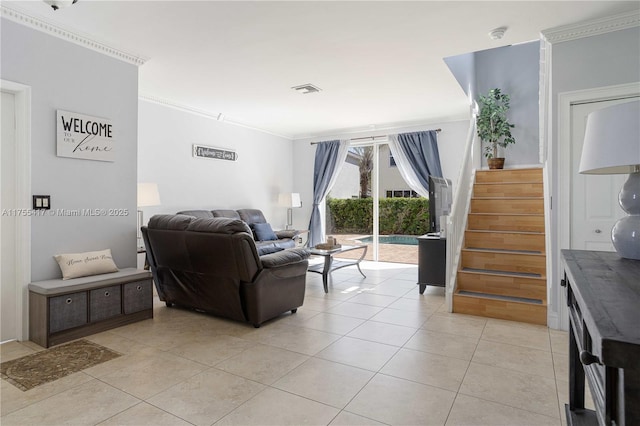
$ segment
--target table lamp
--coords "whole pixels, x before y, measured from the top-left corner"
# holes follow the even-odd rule
[[[302,207],[301,199],[299,193],[284,193],[279,195],[279,204],[287,207],[287,223],[286,228],[287,230],[292,229],[292,208],[298,208]]]
[[[140,207],[157,206],[161,204],[159,195],[158,186],[156,183],[138,183],[137,188],[137,206]],[[141,229],[144,223],[142,210],[138,209],[137,212],[137,231],[138,247],[143,247]]]
[[[579,172],[583,174],[630,174],[619,195],[619,205],[629,215],[618,220],[612,229],[611,236],[614,247],[622,258],[640,260],[640,100],[618,104],[592,112],[588,115]]]

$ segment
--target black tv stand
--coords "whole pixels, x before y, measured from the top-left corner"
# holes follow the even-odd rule
[[[446,239],[439,236],[432,236],[428,234],[417,238],[419,249],[419,273],[418,282],[420,294],[424,294],[427,285],[444,287],[446,278]]]

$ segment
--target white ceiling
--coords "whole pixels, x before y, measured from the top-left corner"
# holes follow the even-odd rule
[[[639,9],[640,2],[600,1],[501,1],[495,2],[473,1],[373,1],[270,2],[266,1],[109,1],[81,0],[73,6],[55,12],[41,0],[26,1],[2,1],[5,5],[125,51],[148,59],[139,69],[139,86],[141,95],[160,99],[215,115],[222,113],[226,120],[292,138],[359,130],[455,120],[468,118],[468,103],[464,93],[442,59],[446,57],[538,39],[541,30]],[[319,93],[303,95],[290,88],[309,82],[323,89]],[[509,27],[503,40],[490,40],[488,31],[501,26]]]

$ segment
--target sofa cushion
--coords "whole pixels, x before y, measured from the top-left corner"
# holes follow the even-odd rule
[[[211,211],[205,210],[184,210],[176,213],[180,215],[185,215],[192,216],[198,218],[210,218],[214,217],[214,216]]]
[[[218,209],[210,211],[212,212],[213,217],[223,217],[237,219],[241,219],[240,215],[234,210]]]
[[[206,219],[204,218],[197,218],[193,219],[187,228],[188,231],[217,233],[226,234],[234,234],[240,232],[245,232],[252,236],[251,230],[246,223],[238,219],[235,219],[220,217]]]
[[[152,229],[179,230],[186,230],[190,223],[194,218],[193,216],[189,215],[155,215],[150,218],[148,223],[148,227]]]
[[[279,239],[274,232],[270,224],[268,223],[254,223],[250,225],[255,234],[255,239],[259,241],[274,241]]]
[[[260,260],[261,260],[263,267],[268,268],[273,268],[297,263],[304,260],[309,259],[310,253],[307,249],[299,248],[295,248],[293,249],[283,250],[279,252],[263,256]]]
[[[264,216],[261,210],[257,209],[241,209],[236,211],[242,220],[243,220],[250,225],[256,223],[268,223]]]

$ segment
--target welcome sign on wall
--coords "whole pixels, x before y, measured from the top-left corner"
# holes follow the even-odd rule
[[[57,110],[57,156],[111,162],[115,161],[114,145],[112,124],[110,120],[61,110]]]

